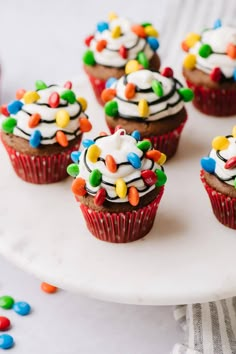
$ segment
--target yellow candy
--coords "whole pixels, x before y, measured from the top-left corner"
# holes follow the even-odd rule
[[[232,130],[232,133],[233,137],[236,137],[236,126],[234,126]]]
[[[195,68],[196,64],[196,56],[193,54],[188,54],[185,58],[183,64],[184,68],[191,70]]]
[[[101,150],[98,146],[94,144],[95,145],[92,145],[88,148],[87,153],[87,158],[91,161],[89,162],[95,163],[97,162],[99,155],[100,157]]]
[[[56,113],[56,123],[60,128],[64,128],[69,124],[70,120],[70,116],[66,110],[62,109],[60,110]]]
[[[212,148],[216,150],[223,150],[227,149],[230,143],[228,139],[224,136],[218,136],[214,138],[212,142]]]
[[[116,184],[116,192],[119,198],[125,198],[127,194],[127,187],[125,182],[122,178],[118,178],[120,179],[117,179]]]
[[[166,158],[167,158],[165,154],[163,153],[161,153],[161,156],[159,160],[158,159],[158,164],[161,165],[162,165],[166,162]]]
[[[120,37],[121,33],[121,30],[120,26],[117,26],[113,28],[111,32],[111,36],[112,38],[116,38]]]
[[[126,64],[125,69],[125,73],[128,74],[139,70],[140,66],[139,62],[136,60],[131,60]]]
[[[146,26],[144,29],[145,32],[147,36],[156,37],[160,36],[159,35],[158,32],[154,27],[150,25],[151,26]]]
[[[149,107],[147,101],[145,99],[141,99],[139,102],[138,107],[139,115],[142,117],[146,118],[148,116],[149,112]]]
[[[186,38],[185,41],[185,42],[189,48],[193,47],[197,41],[198,42],[201,38],[201,36],[199,34],[195,33],[189,33]]]
[[[110,12],[108,16],[108,20],[111,21],[119,17],[117,15],[115,12]]]
[[[77,100],[81,105],[83,113],[87,108],[87,103],[86,99],[85,99],[82,97],[78,97]]]
[[[33,103],[36,102],[39,98],[40,100],[40,97],[38,93],[34,91],[28,91],[24,94],[23,99],[26,105],[27,104]]]

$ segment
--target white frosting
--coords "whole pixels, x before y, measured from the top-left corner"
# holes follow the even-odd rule
[[[129,20],[122,18],[118,18],[109,22],[109,30],[105,30],[102,32],[96,31],[93,39],[90,44],[90,49],[94,52],[94,56],[96,63],[107,66],[120,67],[124,67],[130,59],[135,59],[140,51],[144,52],[148,60],[153,56],[153,51],[147,42],[146,39],[138,37],[131,29],[132,24]],[[111,34],[111,30],[117,26],[121,27],[122,36],[116,38],[112,38]],[[96,49],[97,42],[102,39],[107,41],[107,47],[100,52],[99,53]],[[119,50],[121,46],[125,46],[128,50],[127,54],[127,58],[125,59],[119,54]]]
[[[224,26],[214,29],[207,30],[202,33],[201,41],[197,42],[190,50],[190,53],[196,54],[197,63],[196,66],[199,69],[209,74],[215,67],[219,67],[226,78],[231,78],[236,67],[236,59],[232,59],[228,56],[226,52],[228,44],[232,43],[236,45],[236,28],[231,27],[227,26]],[[207,44],[211,46],[213,53],[207,58],[202,58],[198,53],[199,49],[202,44]]]
[[[57,142],[55,136],[58,131],[63,131],[65,134],[68,140],[71,140],[81,133],[79,129],[79,117],[87,117],[81,110],[80,106],[78,102],[71,104],[64,100],[60,99],[59,107],[55,108],[51,108],[48,104],[48,100],[50,95],[54,92],[56,92],[60,95],[66,88],[54,85],[45,89],[37,91],[40,97],[40,98],[37,102],[29,104],[24,104],[21,110],[16,114],[10,114],[17,120],[17,124],[13,131],[14,135],[21,137],[29,141],[31,135],[34,130],[39,130],[42,136],[41,143],[42,145],[52,144]],[[71,119],[69,123],[65,128],[61,128],[55,123],[56,113],[62,109],[67,111]],[[39,113],[41,117],[42,121],[39,125],[33,128],[29,128],[28,123],[30,116],[35,113]],[[39,105],[41,104],[47,104],[45,105]],[[25,102],[22,100],[23,104]]]
[[[128,198],[126,197],[122,199],[118,197],[115,188],[115,183],[118,178],[122,178],[126,183],[128,187],[134,186],[138,189],[140,197],[148,193],[155,188],[155,185],[148,187],[145,185],[141,175],[141,170],[150,170],[154,171],[161,168],[160,166],[149,159],[142,157],[144,153],[136,146],[137,142],[132,136],[126,135],[120,135],[123,130],[119,130],[112,135],[96,139],[95,143],[101,150],[100,158],[105,159],[107,155],[112,155],[117,165],[128,161],[127,158],[128,153],[132,152],[136,154],[142,159],[140,168],[136,169],[129,163],[119,166],[114,174],[108,170],[104,162],[99,160],[95,163],[90,162],[86,155],[87,149],[83,151],[80,157],[79,168],[80,171],[78,176],[86,180],[86,187],[89,194],[94,195],[100,188],[104,188],[106,191],[108,200],[115,198],[112,202],[127,202]],[[97,169],[102,173],[102,183],[97,187],[92,187],[89,182],[90,171],[88,169],[92,170]],[[105,184],[107,183],[113,184],[112,186]],[[135,178],[136,180],[132,182]]]
[[[184,105],[183,101],[175,87],[176,83],[175,79],[165,77],[158,73],[147,70],[139,70],[127,75],[127,82],[135,84],[136,87],[142,90],[150,89],[150,92],[137,92],[132,99],[127,99],[125,96],[125,90],[126,84],[123,77],[113,84],[111,88],[116,88],[116,97],[113,99],[118,102],[119,116],[123,116],[128,119],[134,119],[140,117],[138,109],[138,102],[142,99],[145,99],[149,105],[149,116],[144,121],[155,121],[177,113],[182,109]],[[153,80],[156,80],[162,83],[163,93],[163,97],[158,97],[152,89],[151,86]],[[137,104],[133,104],[132,102],[136,102]],[[178,82],[179,88],[181,87]]]

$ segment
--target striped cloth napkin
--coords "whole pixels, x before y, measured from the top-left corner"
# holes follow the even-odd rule
[[[174,312],[174,316],[176,320],[185,332],[185,339],[184,343],[176,343],[171,354],[236,354],[236,297],[228,299],[201,304],[200,303],[191,305],[180,305],[175,307]]]

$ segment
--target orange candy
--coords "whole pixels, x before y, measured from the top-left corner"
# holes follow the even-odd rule
[[[181,46],[184,51],[187,52],[189,51],[189,48],[186,42],[184,41],[182,41]]]
[[[116,95],[116,90],[111,88],[106,88],[108,89],[104,89],[101,95],[101,98],[104,103],[111,101]]]
[[[99,53],[100,52],[105,48],[106,48],[107,45],[107,41],[105,40],[101,40],[97,42],[96,49]]]
[[[29,119],[28,124],[29,128],[33,128],[37,126],[40,123],[41,117],[39,113],[35,113],[31,115]]]
[[[78,178],[77,178],[73,181],[72,186],[71,188],[73,193],[78,196],[83,196],[87,193],[85,187],[86,183],[84,179],[80,177]]]
[[[117,165],[112,155],[107,155],[105,160],[106,166],[110,172],[115,173],[117,170]]]
[[[58,288],[52,285],[45,282],[42,282],[41,285],[41,289],[45,292],[50,294],[55,293],[58,289]]]
[[[131,28],[131,29],[137,36],[142,38],[146,38],[146,33],[144,27],[143,27],[140,25],[133,25]]]
[[[227,47],[227,55],[232,59],[236,59],[236,45],[232,44],[234,43],[229,43]]]
[[[158,160],[159,160],[161,156],[161,152],[157,150],[151,150],[146,152],[146,157],[150,159],[156,161],[154,162],[158,162]]]
[[[80,126],[81,133],[82,132],[89,132],[92,128],[92,124],[90,122],[87,118],[79,118]]]
[[[56,139],[59,144],[64,147],[67,147],[68,145],[68,140],[65,134],[63,134],[65,133],[61,131],[57,131],[56,135]]]
[[[125,88],[125,92],[124,93],[126,98],[129,99],[133,98],[135,96],[135,92],[136,86],[132,83],[128,83]]]
[[[132,186],[129,188],[128,197],[129,203],[133,206],[134,206],[138,205],[139,201],[139,194],[137,190],[134,186]]]
[[[18,89],[16,92],[16,99],[19,100],[23,98],[23,97],[26,92],[26,90],[24,89]]]

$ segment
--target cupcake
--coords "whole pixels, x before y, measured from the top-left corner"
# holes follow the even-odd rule
[[[222,136],[218,136],[212,140],[212,148],[208,156],[201,159],[201,179],[209,197],[213,211],[216,217],[222,224],[236,230],[236,126],[233,127],[232,135]]]
[[[156,52],[159,46],[159,43],[157,39],[158,33],[151,23],[135,24],[126,19],[118,17],[114,14],[110,14],[108,22],[98,22],[95,33],[85,39],[85,43],[88,47],[88,50],[83,54],[84,69],[88,76],[98,101],[102,104],[101,97],[101,93],[105,86],[106,81],[110,78],[120,78],[125,72],[125,66],[129,59],[137,59],[141,66],[145,68],[157,69],[158,70],[160,66],[160,59]]]
[[[187,119],[187,112],[183,103],[189,101],[193,98],[193,92],[188,88],[184,88],[178,80],[173,77],[173,72],[171,68],[165,68],[160,72],[147,69],[139,69],[139,65],[137,61],[129,61],[126,66],[126,74],[119,79],[113,82],[110,87],[104,90],[101,97],[106,103],[104,107],[106,121],[111,133],[118,126],[124,128],[129,134],[138,129],[143,139],[150,139],[154,148],[159,150],[166,154],[167,158],[173,157],[177,149],[181,133]]]
[[[183,74],[189,87],[193,90],[195,95],[193,103],[196,108],[205,114],[217,116],[228,116],[236,114],[236,28],[227,26],[222,26],[220,20],[217,20],[212,28],[206,29],[199,35],[195,33],[190,33],[186,38],[182,44],[182,48],[188,53],[184,59],[183,66]]]
[[[35,91],[26,91],[22,89],[18,90],[16,94],[16,99],[8,104],[1,107],[1,113],[6,116],[2,123],[1,139],[6,149],[16,174],[25,181],[37,184],[43,184],[57,182],[67,177],[67,173],[66,168],[71,161],[70,156],[72,151],[78,150],[83,132],[87,132],[92,128],[85,111],[87,104],[85,99],[81,97],[77,98],[72,88],[72,83],[68,81],[64,86],[54,85],[47,86],[43,81],[37,81]]]
[[[119,129],[112,135],[104,135],[104,133],[92,140],[84,140],[82,145],[86,148],[80,153],[72,153],[72,158],[74,163],[68,166],[68,173],[75,178],[72,184],[72,191],[79,203],[89,231],[96,237],[101,240],[116,243],[122,243],[134,241],[143,237],[151,230],[160,201],[163,194],[166,177],[162,166],[165,161],[165,155],[159,151],[152,149],[151,143],[147,140],[142,140],[138,131],[134,131],[131,135],[126,134],[125,129]]]

